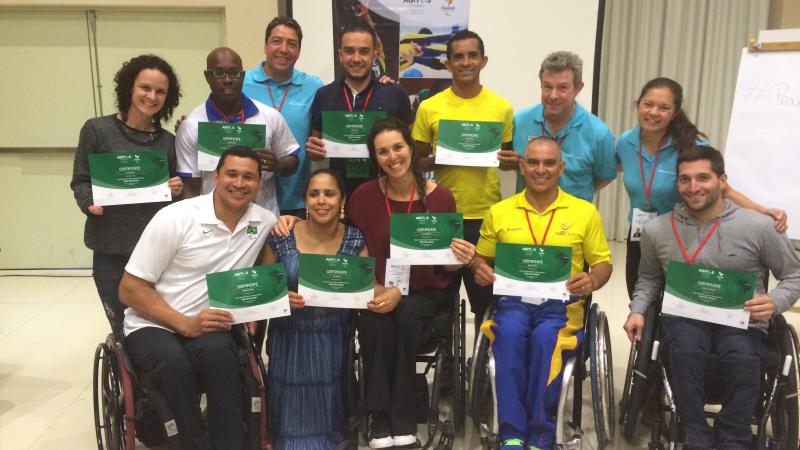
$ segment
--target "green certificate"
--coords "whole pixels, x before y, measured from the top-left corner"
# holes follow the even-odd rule
[[[743,304],[754,297],[755,274],[722,269],[674,261],[670,261],[667,270],[665,291],[663,296],[662,313],[687,318],[744,329],[748,328],[750,313],[743,309]]]
[[[215,171],[220,155],[228,148],[239,145],[255,149],[261,149],[266,147],[266,124],[235,124],[219,122],[199,122],[198,127],[198,138],[197,142],[198,152],[197,168],[201,171]]]
[[[226,310],[233,315],[235,323],[240,323],[261,320],[290,315],[290,310],[285,267],[283,263],[274,264],[207,274],[206,279],[210,307]]]
[[[366,140],[373,123],[379,119],[387,117],[387,113],[383,111],[353,112],[340,111],[322,111],[322,136],[325,148],[326,156],[330,158],[368,158],[368,150],[366,144]]]
[[[298,281],[298,293],[302,296],[306,306],[341,308],[366,309],[368,302],[374,298],[375,269],[375,257],[369,257],[334,255],[301,254]]]
[[[520,296],[526,298],[567,301],[571,298],[565,284],[571,276],[572,247],[496,243],[495,273],[496,279],[493,285],[493,293],[499,295]]]
[[[89,164],[93,198],[93,204],[100,206],[170,201],[172,197],[167,183],[169,178],[166,150],[152,150],[143,152],[115,152],[95,153],[89,155]]]
[[[407,214],[393,213],[390,217],[390,254],[392,259],[408,265],[439,265],[462,264],[451,250],[450,246],[453,238],[463,238],[463,213],[423,213]]]
[[[443,119],[439,121],[438,141],[435,153],[435,164],[483,167],[499,167],[499,161],[496,156],[501,147],[503,126],[503,122],[461,121]]]

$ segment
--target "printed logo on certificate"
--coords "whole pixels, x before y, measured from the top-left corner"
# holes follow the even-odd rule
[[[243,146],[255,149],[261,149],[266,147],[266,124],[235,124],[219,122],[199,122],[198,127],[198,153],[197,168],[201,171],[215,171],[220,155],[227,149],[234,146]]]
[[[369,158],[366,143],[368,135],[373,123],[377,120],[387,117],[387,113],[383,111],[350,112],[346,111],[322,111],[322,138],[325,146],[326,158]]]
[[[572,247],[496,243],[495,270],[496,279],[493,285],[493,294],[500,295],[519,296],[532,299],[529,303],[540,304],[544,299],[553,300],[568,301],[571,297],[565,285],[571,275]]]
[[[744,303],[753,298],[756,278],[754,274],[674,261],[670,261],[667,268],[666,285],[662,305],[662,313],[674,316],[682,317],[744,329],[748,328],[750,313],[743,309]]]
[[[234,323],[240,323],[261,320],[290,315],[290,310],[285,267],[283,263],[266,265],[207,274],[206,279],[210,307],[225,310],[231,313],[234,318]]]
[[[100,206],[171,201],[172,197],[168,184],[169,175],[166,150],[152,150],[143,152],[109,152],[89,154],[89,165],[93,199],[93,204]]]
[[[306,306],[341,308],[366,309],[368,304],[374,297],[375,271],[375,257],[332,255],[300,254],[299,282],[298,293],[302,296]]]
[[[439,121],[438,140],[435,152],[435,164],[482,167],[499,167],[499,162],[497,155],[501,147],[503,126],[503,122],[463,121],[443,119]]]
[[[392,259],[410,265],[443,265],[462,264],[455,255],[450,247],[453,238],[463,238],[463,215],[459,213],[415,213],[409,214],[393,213],[390,217],[390,254]]]

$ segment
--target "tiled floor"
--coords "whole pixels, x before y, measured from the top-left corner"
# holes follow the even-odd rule
[[[91,365],[94,347],[106,335],[108,325],[101,310],[93,282],[87,273],[75,273],[71,276],[53,277],[7,276],[14,272],[0,272],[0,450],[40,449],[91,449],[95,447],[92,406]],[[614,356],[614,373],[618,396],[623,379],[629,345],[621,327],[627,312],[627,298],[624,279],[624,244],[614,243],[611,254],[619,264],[609,284],[595,295],[595,300],[608,315]],[[584,448],[595,448],[592,416],[586,407],[583,420],[586,433]],[[475,449],[480,447],[478,438],[469,425],[465,438],[456,443],[456,449]],[[621,449],[639,448],[624,444],[623,439],[618,437],[608,448]],[[800,316],[790,312],[787,316],[796,327],[800,325]]]

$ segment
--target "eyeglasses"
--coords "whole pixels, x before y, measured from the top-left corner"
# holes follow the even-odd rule
[[[222,78],[226,76],[226,75],[233,79],[237,79],[242,77],[245,71],[234,69],[232,70],[214,69],[212,70],[206,70],[203,72],[207,75],[212,75],[217,78]]]

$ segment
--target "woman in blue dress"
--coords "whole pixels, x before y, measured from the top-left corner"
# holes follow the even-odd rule
[[[671,211],[676,203],[681,202],[677,187],[676,168],[677,157],[680,152],[694,145],[708,146],[704,134],[699,132],[697,126],[691,122],[682,108],[683,90],[679,83],[669,78],[659,77],[649,81],[644,85],[636,102],[637,126],[621,134],[616,144],[616,154],[619,170],[624,171],[623,180],[630,202],[628,220],[631,226],[628,236],[626,270],[626,279],[629,296],[631,298],[638,274],[641,231],[645,222],[655,216]],[[786,214],[783,210],[763,207],[726,184],[723,196],[743,207],[773,216],[776,230],[783,232],[787,229]]]
[[[299,254],[367,255],[365,239],[359,230],[340,221],[344,214],[344,194],[343,183],[337,175],[325,169],[320,169],[311,175],[306,193],[307,220],[297,222],[287,237],[270,235],[261,263],[268,264],[280,261],[286,265],[290,302],[292,309],[291,316],[270,320],[267,342],[268,366],[269,429],[275,450],[326,450],[336,448],[345,439],[344,363],[348,324],[351,312],[347,309],[304,307],[303,299],[297,292]]]

